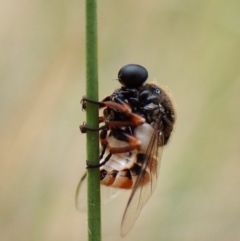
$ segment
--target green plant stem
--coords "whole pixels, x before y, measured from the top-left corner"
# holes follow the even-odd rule
[[[86,0],[86,78],[86,88],[87,98],[98,101],[98,75],[97,42],[97,11],[96,0]],[[100,197],[100,184],[99,177],[100,177],[98,168],[92,168],[88,170],[88,236],[88,241],[101,241],[101,220]],[[99,136],[98,132],[88,131],[87,134],[87,160],[92,164],[99,164]],[[86,114],[87,126],[94,128],[98,127],[98,106],[87,102],[87,112]]]

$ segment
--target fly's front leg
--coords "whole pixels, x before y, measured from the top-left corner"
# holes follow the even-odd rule
[[[126,113],[131,113],[131,109],[127,104],[123,103],[120,104],[112,101],[108,100],[108,98],[105,98],[103,102],[102,100],[101,102],[91,100],[85,97],[83,97],[81,101],[83,111],[84,110],[86,110],[87,106],[87,102],[98,105],[100,109],[101,108],[108,107],[108,108],[121,112],[128,114]]]
[[[82,106],[82,110],[86,110],[87,108],[87,102],[98,105],[100,109],[101,108],[105,106],[101,104],[103,103],[101,102],[100,102],[92,100],[89,99],[84,96],[83,96],[80,102]]]

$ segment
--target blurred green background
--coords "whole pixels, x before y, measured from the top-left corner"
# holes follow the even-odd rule
[[[149,80],[156,80],[159,84],[168,88],[176,105],[177,121],[171,141],[164,151],[158,186],[155,192],[143,210],[134,227],[124,240],[180,241],[205,240],[214,241],[240,241],[240,116],[239,105],[240,75],[240,1],[191,1],[187,0],[139,1],[98,1],[99,65],[99,95],[101,99],[120,86],[115,80],[119,69],[124,65],[130,63],[139,63],[149,70]],[[80,134],[78,126],[86,119],[79,102],[85,91],[85,26],[84,1],[39,1],[22,1],[13,0],[0,2],[0,96],[1,100],[0,127],[0,241],[17,241],[35,240],[44,241],[87,240],[86,214],[77,212],[74,205],[74,197],[77,184],[85,168],[85,136]],[[103,241],[121,241],[119,233],[121,219],[128,195],[122,195],[103,207]]]

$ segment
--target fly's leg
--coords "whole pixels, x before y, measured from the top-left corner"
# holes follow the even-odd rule
[[[87,168],[98,168],[107,163],[113,154],[121,153],[130,152],[140,147],[141,143],[142,142],[133,136],[125,133],[118,132],[118,136],[119,134],[118,138],[128,143],[129,145],[122,147],[114,147],[108,146],[109,153],[105,159],[104,160],[104,161],[96,165],[94,165],[90,164],[87,160]],[[104,153],[100,156],[104,157],[103,156],[105,152],[105,151],[104,149]],[[107,145],[104,145],[105,149],[106,149]]]
[[[99,105],[100,108],[105,107],[122,113],[126,115],[127,119],[126,121],[115,121],[109,120],[105,121],[105,125],[102,126],[98,128],[93,128],[87,127],[85,123],[83,123],[80,127],[80,129],[82,133],[86,133],[88,131],[97,131],[112,128],[131,127],[135,127],[140,125],[144,123],[145,119],[139,115],[137,114],[131,113],[131,109],[127,104],[123,103],[118,103],[111,101],[107,101],[99,102],[88,99],[84,96],[81,101],[84,110],[85,108],[86,110],[86,103],[88,102]],[[99,118],[99,123],[104,122],[105,118],[102,116],[100,117]]]
[[[131,113],[127,115],[126,120],[122,121],[105,121],[105,122],[108,127],[109,128],[113,128],[130,127],[136,127],[145,123],[145,119],[139,115]]]
[[[108,129],[110,128],[129,127],[129,126],[134,127],[140,125],[144,123],[145,119],[137,115],[133,114],[129,115],[132,119],[133,120],[125,121],[111,121],[107,122],[104,126],[97,128],[89,128],[84,125],[80,125],[80,131],[81,129],[82,133],[86,133],[86,131],[97,131],[102,130],[100,134],[100,141],[102,146],[106,149],[106,148],[108,144],[106,140],[106,135]],[[120,129],[116,129],[115,132],[117,132],[117,139],[127,142],[130,145],[123,147],[114,147],[108,146],[110,154],[122,153],[126,152],[130,152],[136,149],[141,146],[141,141],[134,137],[134,136],[124,133],[125,132],[122,133]],[[87,163],[87,168],[92,168],[99,167],[103,165],[110,159],[111,155],[108,155],[104,161],[103,162],[96,165],[91,165],[88,160]],[[105,136],[103,139],[104,134]]]
[[[102,126],[97,128],[93,128],[87,127],[85,123],[84,122],[81,126],[80,124],[80,130],[82,133],[86,133],[88,131],[97,131],[109,129],[113,128],[130,127],[135,127],[141,125],[145,122],[145,119],[142,117],[136,114],[130,113],[129,115],[128,113],[127,120],[125,121],[111,121],[109,120],[105,121],[105,125]],[[104,120],[104,117],[99,117],[99,119]]]
[[[128,145],[123,147],[113,147],[109,146],[107,140],[107,136],[108,132],[107,129],[103,129],[100,133],[100,142],[102,147],[102,151],[99,159],[101,160],[103,157],[105,153],[106,148],[108,147],[109,153],[104,160],[104,161],[96,165],[90,164],[88,160],[87,163],[87,168],[98,168],[107,163],[113,154],[121,153],[130,152],[140,147],[141,143],[141,141],[132,135],[126,133],[126,131],[119,129],[112,129],[111,131],[113,136],[117,139],[121,141],[124,141],[128,143]],[[96,130],[91,130],[94,131]]]
[[[83,122],[83,124],[79,126],[79,128],[81,132],[82,133],[86,133],[88,131],[95,131],[106,130],[107,128],[107,126],[105,125],[102,126],[97,128],[91,128],[86,126],[85,122]]]
[[[135,126],[139,125],[143,123],[144,123],[145,119],[135,114],[131,113],[131,109],[127,104],[123,103],[120,104],[112,101],[106,101],[100,102],[91,100],[85,97],[83,97],[81,101],[82,105],[82,109],[85,110],[87,105],[87,102],[94,104],[99,105],[99,109],[104,107],[129,115],[129,121],[125,122],[120,121],[120,122],[111,121],[105,122],[105,125],[101,127],[95,128],[93,128],[87,127],[85,123],[84,122],[81,126],[80,124],[80,130],[82,133],[86,133],[88,131],[98,131],[110,128],[114,126],[114,127]],[[104,116],[100,116],[102,117],[99,117],[99,123],[104,122],[105,119]]]
[[[125,114],[127,120],[119,121],[111,120],[107,120],[103,117],[99,117],[99,123],[105,121],[105,125],[97,128],[93,128],[87,127],[84,122],[80,127],[81,133],[85,133],[88,131],[97,131],[102,130],[102,139],[100,133],[100,140],[102,145],[106,150],[107,144],[106,138],[107,134],[107,130],[114,128],[117,133],[116,135],[118,140],[124,141],[130,144],[124,147],[114,147],[108,146],[109,150],[109,154],[104,161],[96,165],[91,165],[87,160],[87,168],[94,168],[99,167],[103,165],[110,159],[112,154],[130,152],[136,149],[141,145],[141,141],[133,136],[128,134],[119,128],[126,127],[135,127],[141,125],[145,122],[145,119],[139,115],[131,112],[131,108],[126,104],[122,102],[118,103],[111,101],[107,98],[106,98],[101,102],[90,100],[83,96],[82,101],[81,100],[83,109],[86,109],[87,102],[94,104],[99,105],[99,109],[100,108],[106,107],[106,109],[111,109],[118,112]],[[102,155],[103,157],[105,150]]]
[[[113,109],[117,111],[122,112],[128,114],[126,113],[131,113],[131,109],[127,104],[123,103],[120,104],[109,100],[110,101],[103,99],[105,100],[100,102],[91,100],[85,97],[83,97],[81,101],[83,111],[84,110],[86,110],[87,106],[87,102],[98,105],[100,109],[101,108],[108,107],[108,108]]]
[[[88,160],[86,162],[87,166],[87,170],[89,168],[98,168],[107,163],[111,157],[112,156],[112,152],[111,154],[110,152],[103,162],[100,163],[95,165],[91,164],[90,164]]]
[[[118,139],[122,141],[124,141],[128,143],[128,145],[123,147],[114,147],[108,146],[109,150],[110,153],[114,154],[121,153],[130,152],[134,150],[139,148],[141,144],[141,141],[132,135],[130,135],[126,133],[122,132],[121,134],[119,131],[118,135]]]
[[[103,157],[105,153],[106,149],[106,148],[108,144],[106,137],[107,137],[107,132],[106,130],[102,130],[100,133],[100,141],[102,148],[101,153],[99,157],[99,159],[100,161]],[[104,163],[100,163],[96,165],[91,164],[88,160],[86,162],[87,166],[87,170],[89,168],[101,167],[99,166],[103,165],[109,160],[110,156],[109,157],[107,161],[104,161]]]

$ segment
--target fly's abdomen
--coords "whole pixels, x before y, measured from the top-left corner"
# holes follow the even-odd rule
[[[151,178],[151,174],[156,171],[157,162],[154,158],[151,162],[151,166],[147,166],[144,170],[142,167],[147,159],[146,155],[142,153],[136,153],[130,157],[132,158],[121,159],[116,156],[118,155],[113,155],[113,157],[109,160],[107,164],[103,165],[100,169],[100,176],[101,184],[104,185],[114,187],[116,188],[129,189],[133,188],[138,176],[142,172],[144,172],[142,176],[142,180],[140,180],[139,186],[143,186],[150,182]]]
[[[130,168],[134,165],[134,158],[135,154],[129,153],[121,153],[120,155],[116,154],[112,155],[110,159],[105,165],[101,166],[100,171],[100,176],[101,184],[108,186],[119,188],[127,189],[131,189],[133,185],[133,180],[132,176],[130,172]]]
[[[150,139],[153,132],[153,128],[148,124],[144,123],[144,124],[136,128],[135,127],[134,136],[136,137],[141,141],[141,145],[138,150],[135,150],[131,152],[127,152],[114,154],[113,153],[108,162],[100,167],[100,178],[101,184],[108,186],[119,188],[127,189],[131,189],[134,185],[139,175],[144,172],[142,176],[144,181],[138,184],[141,186],[147,184],[151,179],[151,173],[156,167],[156,160],[151,161],[149,162],[148,158],[154,158],[146,155],[146,150]],[[116,147],[122,147],[128,145],[128,143],[123,141],[118,140],[112,136],[108,136],[108,145]],[[105,160],[109,154],[109,150],[107,147],[105,154],[100,162]],[[152,166],[143,166],[150,162]]]

